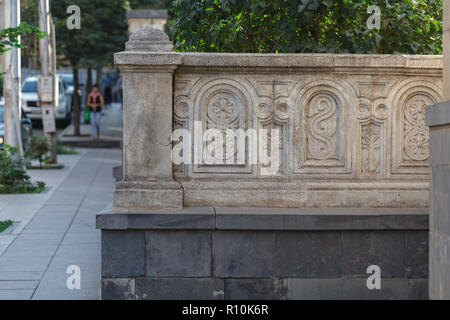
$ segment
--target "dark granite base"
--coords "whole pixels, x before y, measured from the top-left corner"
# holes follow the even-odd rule
[[[97,216],[97,227],[102,229],[102,299],[358,299],[428,299],[428,211],[421,209],[381,209],[359,208],[311,209],[208,208],[190,208],[180,211],[169,211],[101,213]],[[368,290],[366,284],[369,275],[366,271],[370,265],[378,265],[381,271],[381,289]]]

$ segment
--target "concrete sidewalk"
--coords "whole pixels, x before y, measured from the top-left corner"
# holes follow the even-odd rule
[[[13,234],[14,238],[0,256],[0,299],[98,299],[100,284],[100,233],[95,227],[95,214],[111,203],[114,184],[111,168],[121,163],[121,152],[117,149],[92,149],[84,152],[73,168],[43,203],[36,204],[32,199],[16,203],[18,212],[25,212],[40,206],[37,212],[24,227]],[[69,265],[79,266],[81,270],[81,289],[70,290],[66,288],[66,281],[69,276],[66,271]],[[7,203],[2,210],[2,217],[6,217],[9,210]],[[0,203],[7,202],[3,199],[9,196],[13,199],[17,195],[5,195]],[[14,218],[15,212],[10,211],[10,216]],[[37,195],[27,195],[32,197]]]
[[[72,123],[68,126],[59,134],[58,139],[64,144],[76,147],[99,148],[119,148],[122,140],[122,105],[119,103],[113,103],[106,108],[103,108],[100,129],[100,140],[96,141],[91,140],[91,124],[84,124],[84,112],[83,114],[80,126],[80,136],[73,136],[74,128]]]

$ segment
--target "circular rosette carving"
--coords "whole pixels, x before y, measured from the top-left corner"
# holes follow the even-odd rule
[[[236,146],[236,142],[232,131],[230,130],[211,129],[205,132],[205,139],[211,142],[206,145],[208,154],[212,156],[216,161],[222,161],[230,159],[235,157],[237,151]]]
[[[180,100],[179,100],[175,103],[174,110],[174,116],[175,120],[179,123],[183,123],[186,122],[189,116],[189,110],[190,108],[188,102]]]
[[[357,105],[356,109],[357,117],[360,119],[367,119],[373,116],[381,120],[387,119],[389,110],[386,104],[384,103],[379,103],[371,101],[367,100],[369,99],[364,99],[364,101]]]
[[[412,130],[405,136],[405,151],[408,156],[412,159],[418,161],[424,161],[428,159],[429,151],[429,134],[426,130],[422,129]]]
[[[377,118],[382,119],[386,119],[388,115],[388,108],[386,104],[381,103],[381,104],[376,105],[375,109],[374,110],[374,114]]]
[[[368,103],[360,103],[357,107],[356,109],[358,117],[362,119],[367,118],[371,115],[371,112],[370,107]]]
[[[283,122],[289,119],[289,105],[286,103],[281,103],[277,105],[275,109],[275,113],[276,119]]]
[[[419,93],[411,96],[406,102],[404,109],[404,121],[403,125],[404,145],[404,150],[407,157],[406,159],[417,161],[424,161],[428,159],[429,153],[429,134],[428,129],[425,125],[425,110],[427,106],[434,103],[433,99],[426,93]]]
[[[237,148],[233,134],[233,129],[239,128],[239,99],[232,93],[222,91],[212,95],[207,104],[207,129],[215,129],[216,134],[220,133],[223,142],[223,146],[219,146],[216,141],[209,146],[217,151],[217,147],[222,151],[217,154],[210,149],[216,160],[230,159],[236,156]]]
[[[273,113],[273,106],[268,103],[260,103],[257,108],[256,110],[256,114],[258,118],[263,120],[267,119],[271,117]]]
[[[235,122],[236,122],[238,114],[237,108],[233,98],[228,94],[220,93],[222,94],[218,94],[212,98],[208,106],[208,116],[212,122],[219,125],[219,127],[228,127]]]
[[[406,107],[405,112],[405,116],[407,120],[408,121],[414,124],[421,126],[424,124],[425,118],[425,110],[426,106],[432,104],[432,102],[428,97],[420,95],[410,100]]]

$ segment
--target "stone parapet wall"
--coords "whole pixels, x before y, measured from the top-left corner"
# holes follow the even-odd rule
[[[162,201],[151,190],[147,207],[171,207],[207,205],[234,206],[314,207],[320,206],[423,207],[428,207],[428,180],[429,136],[425,121],[425,107],[442,101],[442,56],[384,55],[286,54],[224,54],[171,52],[171,43],[153,29],[144,29],[132,36],[127,44],[127,51],[115,54],[115,62],[124,74],[124,180],[116,187],[115,206],[130,208],[130,190],[137,190],[126,181],[173,181],[181,190],[167,201]],[[209,133],[214,130],[219,132],[225,145],[219,154]],[[174,155],[191,155],[181,163],[172,163]],[[173,133],[184,128],[190,137]],[[205,160],[206,152],[213,155],[213,162]],[[146,208],[144,200],[133,207]],[[240,130],[244,136],[238,136]]]
[[[428,178],[429,138],[425,121],[425,107],[442,100],[442,58],[438,56],[296,54],[236,54],[176,53],[166,34],[149,26],[131,35],[125,51],[115,54],[115,63],[123,74],[124,102],[123,164],[121,178],[116,184],[112,211],[97,214],[97,228],[102,230],[102,299],[426,299],[428,290]],[[374,265],[380,267],[381,289],[371,290],[367,287],[367,268]]]

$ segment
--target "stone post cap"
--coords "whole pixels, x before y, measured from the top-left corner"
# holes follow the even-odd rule
[[[136,51],[159,52],[169,52],[173,51],[173,45],[166,34],[162,31],[151,26],[152,25],[148,25],[143,28],[131,34],[127,43],[126,41],[125,47],[126,51]]]

